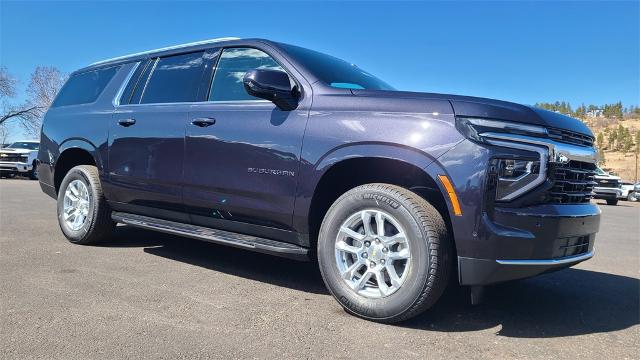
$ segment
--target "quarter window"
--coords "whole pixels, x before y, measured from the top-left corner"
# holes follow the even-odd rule
[[[119,67],[112,67],[95,70],[72,75],[62,88],[52,105],[53,107],[91,103],[95,101],[116,73]]]
[[[149,65],[154,67],[150,76],[142,91],[142,98],[141,103],[158,103],[181,102],[189,102],[198,101],[198,91],[206,61],[203,58],[203,52],[192,53],[159,58],[155,64]],[[136,96],[134,92],[132,103]],[[137,88],[135,92],[139,92]]]
[[[243,77],[247,71],[255,69],[267,69],[283,71],[285,70],[272,58],[264,52],[253,48],[228,48],[223,51],[218,62],[209,96],[209,101],[224,101],[253,100],[260,99],[250,95],[245,91],[243,83]]]

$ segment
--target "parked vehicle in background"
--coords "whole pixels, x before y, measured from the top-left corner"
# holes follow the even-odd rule
[[[0,149],[0,176],[7,177],[13,177],[19,174],[26,176],[32,179],[38,179],[36,162],[38,157],[39,141],[17,141],[6,147]]]
[[[497,100],[454,95],[397,91],[383,81],[346,61],[304,48],[260,39],[220,39],[151,51],[99,62],[72,74],[44,118],[39,163],[41,189],[57,200],[58,222],[63,233],[72,243],[89,244],[109,239],[115,222],[296,259],[316,259],[327,288],[348,312],[374,321],[395,322],[413,317],[435,304],[451,280],[470,287],[475,302],[483,285],[518,279],[568,267],[591,258],[601,211],[591,200],[596,163],[593,133],[581,121],[541,109]]]
[[[618,201],[622,194],[622,190],[620,186],[620,177],[612,175],[606,172],[598,167],[596,170],[596,174],[594,179],[597,184],[593,187],[594,197],[596,199],[601,199],[606,200],[608,205],[617,205]]]
[[[620,184],[621,194],[620,192],[619,198],[624,200],[635,201],[634,193],[634,189],[635,185],[631,182],[627,181],[621,181]]]
[[[640,182],[639,182],[635,184],[634,187],[633,191],[631,192],[630,193],[627,199],[630,201],[640,201]]]

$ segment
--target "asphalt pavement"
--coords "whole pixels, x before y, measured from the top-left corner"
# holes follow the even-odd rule
[[[181,358],[300,358],[427,359],[472,358],[625,359],[640,358],[640,203],[620,202],[618,206],[601,205],[602,221],[593,259],[566,270],[487,288],[483,304],[472,307],[464,290],[452,288],[438,304],[422,316],[397,325],[383,325],[349,316],[327,292],[315,264],[298,262],[119,225],[111,241],[101,246],[79,246],[68,243],[57,226],[54,200],[42,194],[36,181],[3,178],[0,182],[0,359]]]

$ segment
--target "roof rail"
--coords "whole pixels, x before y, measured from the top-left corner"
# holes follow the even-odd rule
[[[216,38],[200,41],[177,45],[161,48],[140,52],[117,57],[112,58],[95,62],[88,66],[92,66],[106,63],[114,61],[147,54],[164,51],[178,49],[192,46],[203,45],[211,43],[215,43],[219,42],[235,40],[241,40],[237,37],[222,37],[220,38]]]

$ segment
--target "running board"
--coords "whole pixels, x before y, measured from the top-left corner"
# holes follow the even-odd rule
[[[161,219],[138,215],[120,212],[112,212],[112,219],[117,222],[137,227],[196,239],[235,247],[294,259],[303,261],[308,259],[308,249],[303,247],[283,242],[247,235],[232,232],[176,222]]]

